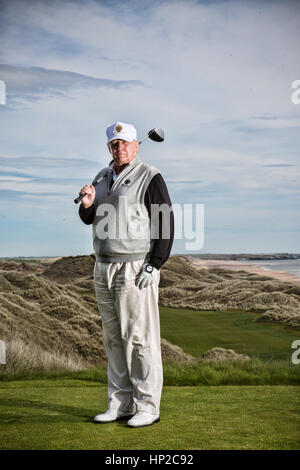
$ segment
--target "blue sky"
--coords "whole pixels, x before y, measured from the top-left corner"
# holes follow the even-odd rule
[[[0,184],[1,206],[0,256],[57,256],[92,253],[91,229],[80,222],[73,199],[78,192],[109,160],[105,136],[105,128],[118,120],[133,123],[142,139],[152,127],[163,127],[166,137],[164,144],[145,142],[140,149],[140,158],[160,169],[167,183],[172,201],[177,204],[205,204],[204,243],[200,253],[281,252],[300,252],[300,188],[300,106],[292,103],[292,81],[299,79],[300,2],[296,1],[131,1],[77,1],[1,0],[0,5],[0,79],[6,83],[6,105],[0,105],[1,144],[0,149]],[[184,253],[186,240],[175,240],[173,253]]]

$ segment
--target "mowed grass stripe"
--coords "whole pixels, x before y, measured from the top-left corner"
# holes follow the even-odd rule
[[[256,322],[260,315],[256,313],[233,311],[224,312],[208,311],[197,311],[185,309],[179,309],[160,307],[161,336],[172,343],[178,345],[186,352],[195,356],[199,356],[213,347],[221,347],[262,359],[290,360],[292,352],[291,345],[294,340],[300,338],[300,329],[291,328],[284,325],[268,322]]]
[[[147,428],[129,429],[124,422],[96,425],[91,421],[94,415],[104,411],[107,405],[107,389],[105,385],[80,382],[70,385],[68,379],[57,383],[35,382],[31,384],[27,381],[22,388],[20,381],[17,388],[10,387],[1,389],[0,415],[1,419],[0,436],[0,449],[7,449],[149,449],[299,449],[299,386],[265,386],[253,387],[249,386],[189,387],[164,387],[161,405],[161,422]]]

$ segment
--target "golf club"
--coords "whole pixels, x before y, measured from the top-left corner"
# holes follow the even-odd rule
[[[150,138],[152,140],[157,142],[161,142],[164,141],[164,132],[162,129],[158,128],[153,128],[155,129],[150,130],[145,138],[140,141],[139,140],[139,144],[143,143],[146,139]],[[82,194],[80,194],[75,200],[74,198],[74,203],[78,204],[85,195],[85,193]]]
[[[139,141],[139,145],[140,144],[149,138],[154,141],[158,142],[162,142],[164,139],[164,132],[162,129],[158,128],[154,128],[148,132],[148,134],[143,140]]]

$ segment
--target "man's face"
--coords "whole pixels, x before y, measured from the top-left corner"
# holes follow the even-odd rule
[[[136,154],[139,148],[139,145],[137,141],[128,142],[120,139],[113,139],[108,145],[109,150],[117,166],[121,166],[128,163],[132,161]]]

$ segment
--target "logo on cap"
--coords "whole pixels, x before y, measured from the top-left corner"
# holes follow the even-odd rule
[[[119,124],[117,125],[116,125],[114,130],[118,133],[120,133],[123,129],[123,127]]]

